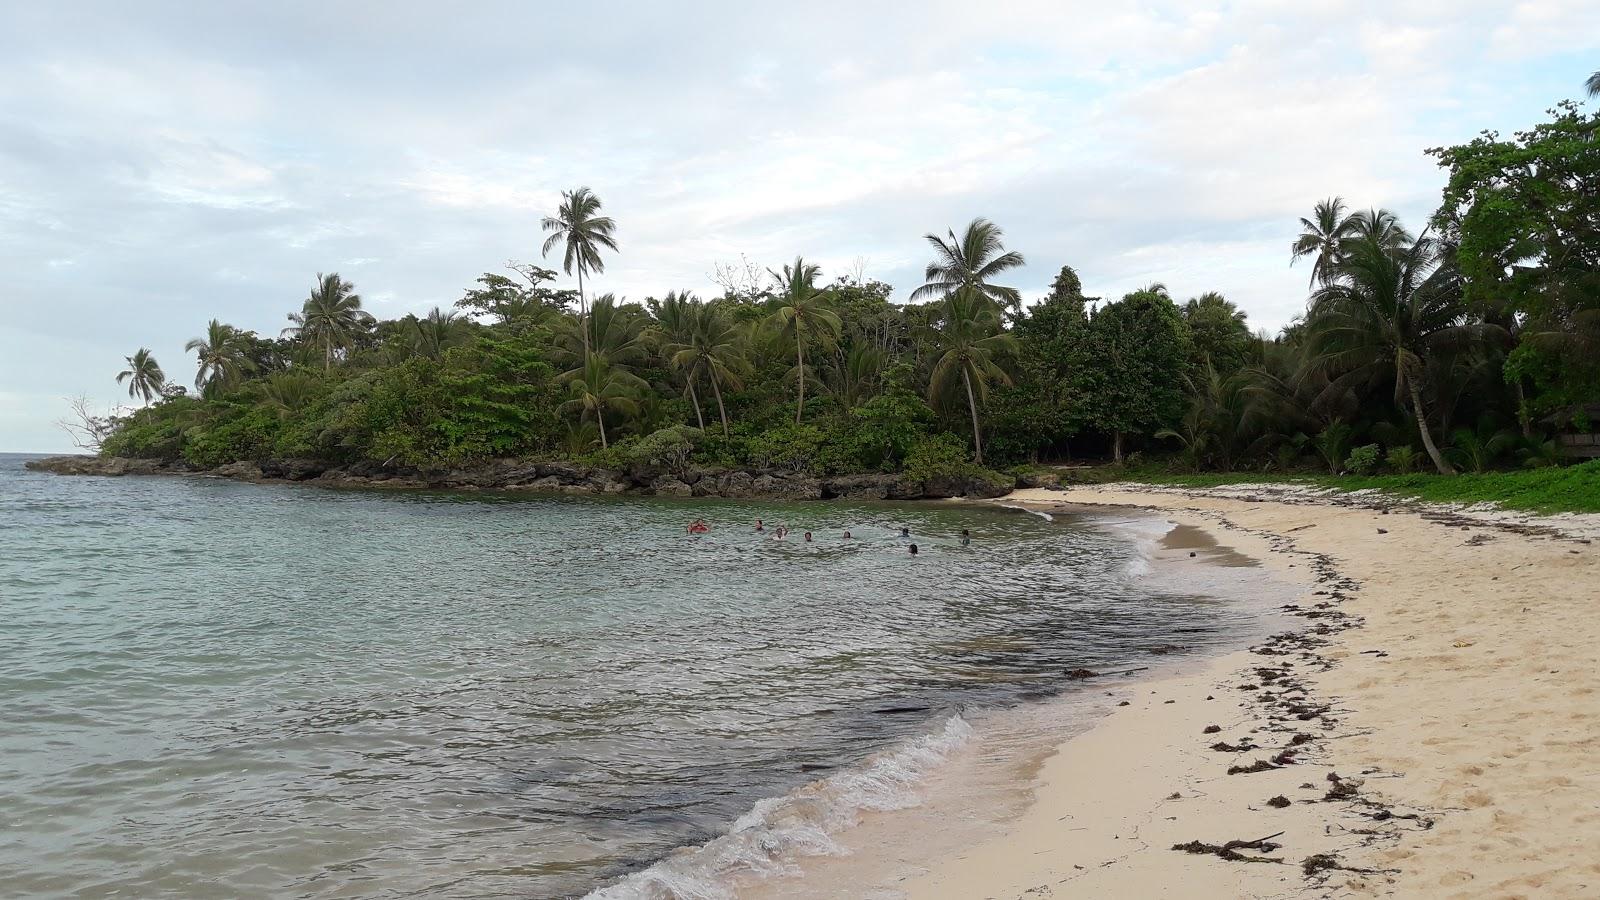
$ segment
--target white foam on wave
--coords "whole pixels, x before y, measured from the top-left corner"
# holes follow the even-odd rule
[[[1176,527],[1175,523],[1155,516],[1141,516],[1127,519],[1102,519],[1098,523],[1131,539],[1137,552],[1125,565],[1123,575],[1129,578],[1142,578],[1151,574],[1161,540]]]
[[[939,730],[869,757],[862,765],[810,783],[787,795],[760,800],[731,826],[728,833],[696,847],[685,848],[643,870],[588,895],[589,900],[733,900],[735,878],[761,878],[792,873],[801,858],[845,853],[834,837],[857,823],[861,813],[903,809],[920,804],[919,785],[954,752],[973,738],[973,728],[958,715],[947,719]]]
[[[1028,507],[1008,504],[999,504],[1001,508],[1026,512],[1040,517],[1047,521],[1054,522],[1054,516],[1048,512]]]

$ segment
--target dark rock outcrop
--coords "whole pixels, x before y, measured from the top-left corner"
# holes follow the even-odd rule
[[[581,494],[652,494],[661,496],[801,500],[841,499],[860,500],[915,500],[966,496],[984,498],[1001,496],[1013,487],[1009,478],[956,475],[914,479],[899,474],[871,473],[818,477],[804,473],[767,470],[720,470],[697,468],[675,473],[658,470],[620,471],[567,462],[503,459],[448,469],[419,469],[367,461],[341,466],[324,460],[297,458],[234,462],[209,470],[196,470],[183,462],[91,456],[60,456],[28,461],[27,468],[56,474],[109,476],[193,474],[257,482],[301,482],[332,488],[487,490]]]

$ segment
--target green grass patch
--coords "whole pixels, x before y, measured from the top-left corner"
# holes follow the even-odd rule
[[[1490,502],[1505,508],[1542,513],[1600,513],[1600,459],[1571,466],[1444,476],[1433,474],[1407,474],[1355,476],[1245,472],[1215,473],[1181,473],[1153,465],[1120,468],[1109,466],[1074,471],[1068,481],[1080,483],[1101,483],[1123,481],[1202,488],[1257,483],[1296,483],[1347,491],[1374,489],[1395,495],[1436,502],[1468,504]]]

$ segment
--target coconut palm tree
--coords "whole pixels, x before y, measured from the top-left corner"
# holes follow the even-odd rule
[[[1400,222],[1396,214],[1386,209],[1377,208],[1356,212],[1350,218],[1352,229],[1352,236],[1357,239],[1369,238],[1392,250],[1398,250],[1412,243],[1416,239]],[[1438,246],[1435,238],[1437,255],[1442,256],[1446,249]]]
[[[1388,229],[1375,229],[1347,246],[1337,277],[1314,293],[1307,322],[1310,355],[1306,373],[1330,377],[1322,396],[1343,394],[1364,386],[1392,381],[1396,405],[1413,413],[1425,449],[1441,474],[1455,473],[1435,442],[1425,411],[1429,363],[1438,355],[1470,348],[1504,332],[1496,326],[1467,323],[1467,310],[1461,298],[1459,273],[1441,259],[1438,242],[1425,236],[1405,246],[1395,246]]]
[[[563,412],[578,411],[582,420],[592,418],[597,426],[602,449],[609,448],[604,413],[614,411],[627,415],[636,415],[639,409],[636,393],[647,386],[646,382],[629,372],[613,367],[602,355],[594,354],[578,369],[563,373],[557,378],[568,384],[571,398],[560,406]]]
[[[1587,92],[1590,97],[1600,96],[1600,70],[1589,76],[1585,83],[1585,87]]]
[[[986,398],[991,381],[1008,386],[1012,381],[998,363],[998,358],[1015,347],[1013,336],[1002,329],[1000,318],[990,299],[975,288],[963,288],[945,299],[937,337],[939,349],[930,380],[929,397],[936,402],[950,393],[958,376],[965,392],[972,423],[976,463],[981,466],[983,462],[978,406]]]
[[[130,398],[139,397],[147,406],[154,398],[162,396],[166,380],[163,372],[156,360],[147,348],[140,348],[134,355],[125,358],[129,368],[116,375],[117,384],[128,383],[128,393]]]
[[[742,387],[740,376],[746,365],[742,330],[722,311],[692,298],[680,300],[681,308],[665,317],[673,323],[661,351],[671,367],[686,372],[691,397],[702,431],[704,426],[694,385],[698,377],[703,374],[709,381],[713,389],[724,436],[729,436],[729,425],[721,388],[724,384],[736,390]],[[664,301],[663,314],[669,308]]]
[[[1343,244],[1353,235],[1356,226],[1351,216],[1347,215],[1345,202],[1339,197],[1331,197],[1316,203],[1311,218],[1301,217],[1302,234],[1291,245],[1291,265],[1303,257],[1311,257],[1313,261],[1309,287],[1327,283],[1334,275],[1342,255]]]
[[[466,333],[465,328],[467,321],[454,311],[445,311],[436,306],[426,317],[419,318],[413,315],[407,317],[412,334],[412,340],[419,354],[434,360],[442,358],[444,351],[459,344]]]
[[[316,394],[317,377],[300,368],[274,373],[261,384],[260,391],[264,404],[275,412],[280,420],[286,419],[307,405]]]
[[[649,336],[658,348],[661,358],[669,368],[684,373],[685,389],[696,415],[697,427],[703,431],[705,426],[703,412],[698,396],[696,384],[700,371],[698,360],[690,359],[682,363],[676,359],[676,354],[692,340],[703,304],[689,292],[669,291],[655,309],[655,325]]]
[[[604,262],[600,254],[601,247],[617,252],[618,247],[614,237],[615,223],[612,218],[600,215],[602,202],[587,186],[562,192],[562,200],[555,214],[542,219],[542,229],[550,234],[542,246],[542,253],[546,258],[554,247],[564,244],[563,269],[569,276],[576,271],[579,283],[580,307],[579,316],[585,359],[588,353],[587,309],[584,290],[584,277],[587,272],[600,273],[604,271]]]
[[[254,365],[241,350],[237,329],[213,319],[208,323],[206,336],[189,340],[185,346],[186,352],[197,352],[197,374],[194,387],[202,392],[233,383]]]
[[[778,305],[769,320],[778,328],[783,336],[793,335],[796,349],[796,366],[794,372],[797,384],[796,425],[800,424],[803,414],[806,378],[805,345],[807,332],[837,336],[842,325],[840,317],[827,306],[827,292],[816,283],[820,275],[820,266],[805,263],[802,257],[797,256],[793,264],[784,266],[781,274],[769,269],[770,274],[779,282],[780,291],[776,299]]]
[[[357,336],[371,328],[376,320],[362,309],[360,296],[354,293],[353,284],[340,278],[337,273],[325,275],[318,273],[318,286],[304,303],[301,312],[289,314],[288,319],[295,324],[284,330],[283,335],[297,337],[310,346],[321,346],[324,352],[325,372],[330,370],[335,351],[349,348],[355,344]]]
[[[963,288],[971,290],[1002,308],[1020,309],[1021,295],[1016,289],[993,284],[992,280],[1003,272],[1024,265],[1025,259],[1019,252],[1003,250],[1003,229],[980,216],[970,222],[959,239],[952,230],[947,230],[947,238],[930,233],[924,237],[935,249],[935,259],[926,266],[925,283],[911,294],[911,301],[947,297]]]
[[[636,304],[619,303],[613,294],[598,295],[590,306],[587,322],[567,316],[558,326],[555,345],[551,352],[552,360],[572,371],[582,370],[586,357],[601,357],[611,368],[629,370],[645,361],[650,352],[644,329],[648,320],[642,308]]]

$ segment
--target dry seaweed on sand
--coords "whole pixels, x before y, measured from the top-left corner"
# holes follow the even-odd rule
[[[1282,860],[1264,856],[1250,856],[1237,852],[1241,850],[1254,850],[1264,853],[1268,853],[1281,849],[1281,845],[1273,842],[1273,838],[1281,837],[1283,831],[1263,838],[1252,840],[1231,840],[1221,845],[1209,844],[1197,840],[1173,845],[1172,850],[1201,855],[1215,855],[1227,861],[1281,863]]]
[[[1265,771],[1274,770],[1281,767],[1267,760],[1258,760],[1248,766],[1236,766],[1230,767],[1227,771],[1227,775],[1246,774],[1251,774]]]

